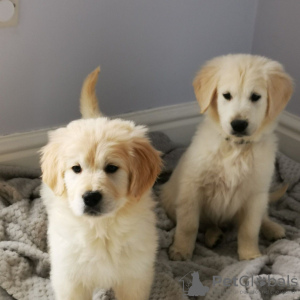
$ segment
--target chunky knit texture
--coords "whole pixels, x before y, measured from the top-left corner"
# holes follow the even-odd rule
[[[157,255],[156,274],[150,300],[186,300],[190,298],[183,292],[183,283],[185,292],[191,284],[191,278],[190,274],[194,271],[198,271],[202,284],[210,288],[205,298],[209,300],[220,299],[264,299],[270,299],[279,300],[300,298],[300,164],[294,162],[282,154],[278,154],[274,179],[274,185],[284,182],[289,184],[288,192],[282,199],[270,207],[270,214],[273,219],[285,226],[288,239],[280,240],[273,244],[260,237],[260,248],[264,256],[251,261],[238,261],[236,231],[233,229],[226,232],[222,242],[214,249],[209,249],[204,246],[204,237],[203,232],[199,232],[197,242],[192,260],[187,262],[173,262],[168,259],[167,249],[172,243],[174,232],[174,224],[166,215],[157,198],[156,212],[158,221],[157,226],[160,238],[160,247]],[[42,300],[54,299],[49,277],[50,268],[46,237],[47,227],[47,218],[45,209],[39,196],[40,177],[40,171],[1,166],[0,173],[0,300],[20,299],[25,300],[43,299]],[[165,168],[157,183],[155,190],[162,182],[167,180],[185,148],[173,144],[163,133],[151,133],[150,136],[155,147],[164,153]],[[213,276],[221,276],[225,278],[248,276],[251,284],[225,286],[221,284],[213,284]],[[288,278],[297,278],[298,287],[288,287],[272,286],[263,283],[271,279]],[[113,291],[104,291],[99,289],[95,291],[93,300],[114,300]],[[189,299],[203,299],[200,295]]]

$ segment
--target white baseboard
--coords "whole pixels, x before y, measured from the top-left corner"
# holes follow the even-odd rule
[[[200,122],[202,117],[199,113],[199,108],[197,102],[190,102],[174,105],[141,111],[115,116],[133,121],[138,124],[143,124],[148,126],[151,131],[161,131],[167,134],[175,142],[188,145],[195,131],[196,127]],[[38,150],[47,143],[47,132],[53,129],[47,129],[4,136],[0,136],[0,164],[13,165],[18,165],[30,167],[39,167],[39,159]],[[296,161],[300,162],[300,118],[287,112],[283,112],[279,120],[279,124],[277,132],[280,140],[279,146],[281,151]]]
[[[163,107],[114,116],[133,121],[137,124],[143,124],[149,127],[151,131],[164,131],[173,141],[188,145],[197,125],[200,121],[201,117],[199,113],[200,109],[196,102],[189,102],[191,103],[186,103]],[[28,167],[39,167],[39,157],[38,150],[47,143],[47,132],[56,128],[49,128],[46,129],[9,135],[5,136],[0,136],[0,164],[11,165],[16,165]]]
[[[300,163],[300,117],[297,116],[286,111],[285,111],[280,115],[279,122],[276,132],[279,138],[279,150],[286,155],[296,161]]]

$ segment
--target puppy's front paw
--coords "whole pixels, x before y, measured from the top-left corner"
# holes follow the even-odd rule
[[[170,247],[169,252],[169,256],[171,260],[176,261],[183,261],[191,259],[192,255],[192,253],[183,249],[181,249],[177,247],[174,244]]]
[[[251,260],[261,256],[263,255],[257,250],[253,251],[249,250],[245,250],[243,251],[239,251],[239,260]]]

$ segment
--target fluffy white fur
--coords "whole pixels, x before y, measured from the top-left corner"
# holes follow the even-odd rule
[[[229,55],[216,58],[208,62],[197,75],[194,81],[194,88],[196,97],[200,105],[202,113],[207,112],[204,121],[200,125],[189,148],[181,159],[170,179],[162,188],[161,195],[163,204],[169,214],[177,223],[174,241],[169,251],[172,260],[183,260],[191,258],[193,251],[199,225],[203,225],[206,230],[205,241],[207,246],[213,247],[222,234],[222,226],[234,222],[238,227],[238,253],[240,259],[252,259],[261,255],[258,245],[258,237],[261,228],[263,234],[271,240],[284,237],[285,233],[283,228],[269,219],[267,212],[271,179],[274,169],[275,154],[277,147],[276,138],[274,134],[275,120],[290,98],[293,90],[292,81],[279,63],[260,56],[242,55]],[[240,135],[233,132],[231,122],[238,119],[247,121],[249,125],[244,133]],[[261,96],[257,101],[251,101],[253,94]],[[224,97],[229,93],[229,100]]]
[[[59,129],[51,133],[49,142],[42,150],[42,160],[43,182],[41,194],[48,211],[49,225],[48,233],[50,249],[51,267],[51,280],[57,300],[91,299],[94,288],[113,289],[118,300],[147,300],[149,296],[154,274],[154,263],[157,246],[156,217],[153,211],[154,203],[151,192],[151,188],[159,172],[161,163],[159,153],[152,148],[146,136],[146,129],[141,126],[136,126],[131,122],[118,119],[112,120],[103,117],[73,121],[67,127]],[[83,88],[82,113],[86,119],[90,114],[93,118],[99,113],[97,105],[88,108],[96,99],[87,101],[100,71],[96,70],[88,76]],[[84,193],[89,191],[99,191],[102,195],[102,199],[94,215],[87,213],[83,197]],[[106,168],[108,164],[117,166],[118,170],[113,173],[107,173]],[[73,166],[82,167],[78,174],[72,170]]]

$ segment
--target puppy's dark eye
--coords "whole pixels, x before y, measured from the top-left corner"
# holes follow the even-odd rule
[[[81,173],[82,169],[80,165],[75,165],[77,166],[73,166],[72,169],[74,172],[75,173],[77,173],[75,174]]]
[[[120,168],[116,166],[111,164],[109,164],[104,168],[106,169],[104,169],[106,173],[114,173]]]
[[[232,95],[229,93],[224,93],[223,96],[226,100],[231,100],[232,99]]]
[[[250,97],[250,100],[253,102],[257,102],[261,97],[261,95],[254,93],[252,93]]]

